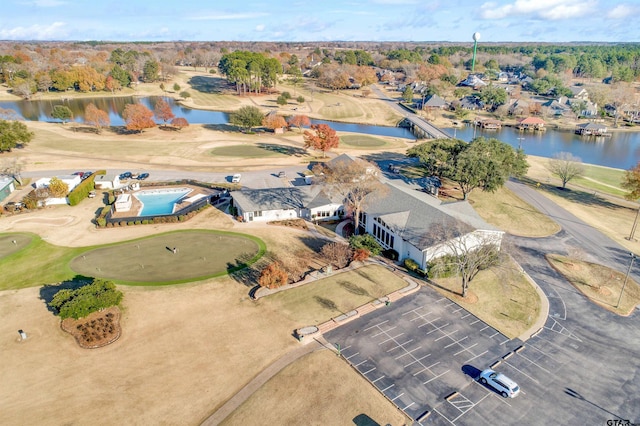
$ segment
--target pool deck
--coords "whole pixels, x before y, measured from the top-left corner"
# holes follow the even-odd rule
[[[141,202],[134,196],[132,199],[132,206],[130,210],[125,212],[112,212],[112,218],[116,219],[121,218],[130,218],[135,216],[139,216],[143,206]],[[187,188],[191,190],[187,199],[192,199],[198,195],[207,196],[214,195],[215,191],[203,187],[187,185],[179,185],[180,188]],[[134,195],[139,192],[144,190],[155,189],[176,188],[178,187],[169,185],[163,186],[142,187],[137,191],[128,191],[124,192]],[[191,202],[183,201],[176,206],[178,210],[191,204]],[[120,193],[118,190],[116,194]]]

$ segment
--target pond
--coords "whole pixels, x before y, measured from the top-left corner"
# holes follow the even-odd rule
[[[628,169],[636,165],[640,160],[640,132],[611,132],[612,136],[605,138],[583,137],[568,131],[548,130],[542,133],[523,133],[514,128],[505,127],[497,131],[483,131],[472,126],[453,129],[443,129],[452,136],[469,142],[475,136],[495,137],[515,147],[521,146],[526,154],[545,157],[551,157],[558,152],[568,152],[587,163],[622,169]],[[112,97],[104,98],[21,101],[0,101],[0,108],[15,110],[25,120],[36,121],[58,121],[51,118],[52,107],[63,103],[73,111],[74,122],[83,122],[84,110],[89,103],[94,103],[100,110],[108,111],[112,126],[120,126],[125,123],[120,114],[127,104],[138,102],[153,110],[160,97]],[[339,132],[353,132],[378,136],[387,136],[415,140],[415,136],[406,128],[346,123],[312,119],[311,124],[327,124]],[[223,112],[188,108],[180,105],[171,98],[164,98],[169,104],[176,117],[185,117],[190,124],[228,124],[230,114]]]

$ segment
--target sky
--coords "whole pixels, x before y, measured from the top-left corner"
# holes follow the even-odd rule
[[[472,35],[477,31],[480,35],[479,42],[640,42],[640,0],[332,0],[57,0],[2,0],[0,19],[0,40],[141,41],[281,41],[289,42],[324,41],[357,41],[472,42]]]

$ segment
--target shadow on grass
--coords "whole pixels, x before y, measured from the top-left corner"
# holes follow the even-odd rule
[[[203,93],[207,93],[226,94],[235,93],[234,86],[228,82],[228,80],[219,77],[211,76],[195,76],[189,79],[189,83],[193,89]]]
[[[357,416],[353,418],[353,423],[357,426],[380,426],[380,424],[368,416],[368,415],[362,413],[357,415]]]
[[[236,126],[228,124],[206,124],[202,126],[205,129],[214,131],[233,132],[240,132],[240,128]]]
[[[57,315],[57,311],[49,306],[50,303],[57,292],[64,289],[75,290],[81,287],[92,283],[95,278],[81,275],[77,275],[74,277],[55,285],[45,285],[40,288],[40,298],[45,304],[48,310]]]
[[[568,201],[588,206],[595,206],[613,209],[628,209],[628,207],[621,206],[611,202],[599,196],[597,192],[593,192],[567,188],[563,189],[560,187],[554,185],[542,183],[526,177],[519,179],[521,183],[534,187],[565,199]]]
[[[308,153],[305,149],[289,146],[279,145],[275,144],[257,143],[256,146],[267,151],[279,153],[280,154],[298,156],[304,156]]]

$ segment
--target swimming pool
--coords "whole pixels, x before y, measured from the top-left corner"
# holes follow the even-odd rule
[[[167,188],[163,189],[143,190],[133,194],[142,204],[142,208],[138,216],[155,216],[172,214],[175,208],[175,204],[181,200],[193,190],[186,188]]]

